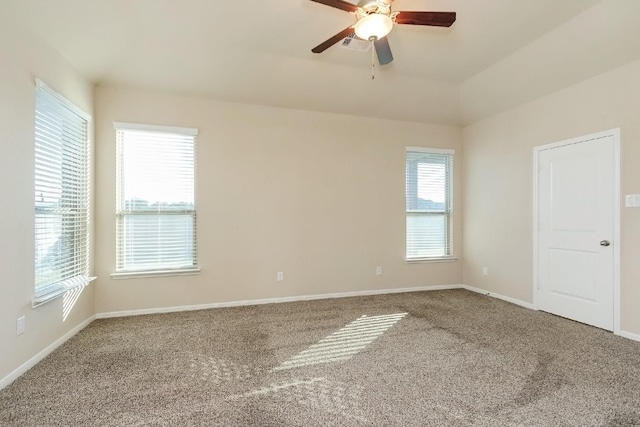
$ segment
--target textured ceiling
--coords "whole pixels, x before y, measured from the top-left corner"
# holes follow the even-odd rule
[[[521,96],[520,102],[586,77],[639,56],[636,46],[640,0],[395,0],[394,10],[457,11],[458,19],[451,29],[396,25],[389,38],[395,59],[392,64],[376,68],[376,78],[371,80],[371,55],[334,46],[321,54],[312,54],[309,49],[356,21],[354,15],[307,0],[216,1],[205,0],[3,0],[2,9],[33,29],[85,76],[97,84],[209,97],[229,101],[402,120],[456,124],[477,120],[509,106],[509,99],[491,105],[491,93],[500,91],[500,84],[504,79],[518,88],[520,79],[536,89]],[[562,71],[559,76],[548,72],[542,81],[525,77],[530,70],[521,68],[521,64],[542,63],[547,59],[545,49],[550,50],[552,65]],[[585,57],[596,58],[604,55],[608,63],[596,65],[581,60]],[[606,56],[612,49],[609,43],[633,45],[633,49],[614,48],[617,54]],[[625,16],[624,31],[610,31]],[[574,72],[566,71],[577,59],[581,69]],[[582,36],[570,29],[582,28]],[[598,28],[585,28],[583,21]]]

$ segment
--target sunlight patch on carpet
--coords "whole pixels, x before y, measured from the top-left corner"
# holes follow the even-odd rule
[[[264,396],[313,407],[329,413],[336,414],[363,422],[367,422],[364,411],[359,406],[363,387],[335,381],[322,377],[318,378],[301,379],[283,383],[277,383],[240,394],[229,396],[226,400],[236,400]]]
[[[372,316],[364,315],[301,352],[271,370],[276,371],[318,364],[342,361],[349,359],[363,350],[401,319],[406,316],[407,312],[401,312],[386,315]]]
[[[240,365],[230,361],[199,355],[195,355],[190,358],[189,365],[191,369],[191,377],[212,382],[218,384],[224,382],[244,380],[253,376],[257,368],[246,365]]]

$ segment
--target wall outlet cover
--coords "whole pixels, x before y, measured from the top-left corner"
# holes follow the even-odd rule
[[[23,316],[17,319],[16,330],[17,336],[18,336],[24,333],[26,328],[26,320],[25,316]]]

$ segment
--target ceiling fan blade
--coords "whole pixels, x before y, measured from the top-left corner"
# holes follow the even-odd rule
[[[352,26],[350,26],[312,49],[312,53],[320,53],[332,46],[341,40],[352,34],[354,31]]]
[[[396,17],[396,23],[401,24],[419,25],[434,26],[449,27],[456,21],[456,12],[433,12],[411,11],[400,11]]]
[[[342,0],[310,0],[312,1],[343,10],[349,12],[354,12],[358,9],[356,5]]]
[[[376,52],[379,64],[384,65],[391,63],[393,61],[393,57],[387,37],[382,38],[374,41],[374,45]]]

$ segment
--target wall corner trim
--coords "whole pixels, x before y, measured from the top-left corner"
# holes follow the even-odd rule
[[[97,318],[94,314],[79,324],[39,352],[17,368],[5,377],[0,380],[0,390],[4,389],[19,377],[33,367],[56,349],[67,341],[87,326]]]

